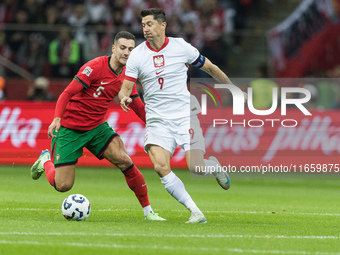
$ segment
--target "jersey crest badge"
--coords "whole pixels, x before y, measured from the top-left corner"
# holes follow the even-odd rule
[[[84,74],[89,77],[93,70],[94,69],[92,69],[88,66],[86,67],[85,68],[82,73],[83,74]]]
[[[157,56],[153,56],[154,66],[157,68],[164,66],[164,57],[163,55],[159,55]]]

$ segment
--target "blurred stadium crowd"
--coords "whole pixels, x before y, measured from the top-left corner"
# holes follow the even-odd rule
[[[230,49],[238,50],[242,43],[242,33],[233,32],[253,28],[247,18],[253,13],[266,16],[269,8],[277,0],[57,0],[2,0],[0,4],[0,57],[5,59],[27,71],[35,78],[34,87],[30,88],[27,99],[52,100],[57,99],[46,92],[48,90],[49,78],[72,78],[83,63],[98,56],[110,54],[113,38],[116,32],[123,30],[129,30],[137,37],[137,45],[144,40],[141,24],[140,11],[147,8],[160,7],[166,11],[168,24],[167,29],[167,36],[178,36],[183,38],[199,49],[201,53],[223,69],[226,69],[226,58]],[[340,96],[339,85],[314,84],[310,83],[306,84],[301,83],[296,86],[306,86],[312,90],[314,103],[309,107],[330,108],[339,108]],[[17,73],[8,68],[4,68],[0,64],[0,78],[19,77]],[[268,77],[268,69],[266,65],[260,65],[256,75],[259,81],[263,78]],[[254,82],[250,85],[260,94],[276,85],[262,85],[258,85]],[[336,68],[322,76],[333,78],[340,77],[340,68]],[[190,68],[191,76],[196,77],[204,77],[204,73]],[[3,87],[3,78],[0,82],[0,99],[4,98]],[[259,99],[260,108],[264,101]],[[34,94],[34,89],[38,91],[38,95]]]
[[[168,23],[167,32],[168,36],[180,36],[198,48],[202,53],[223,68],[225,61],[223,52],[226,48],[224,37],[235,29],[245,28],[247,13],[254,4],[252,0],[227,0],[221,1],[213,0],[80,0],[4,0],[0,5],[0,23],[7,28],[0,35],[0,53],[4,56],[36,76],[57,77],[72,77],[81,64],[97,56],[110,54],[113,35],[119,30],[128,30],[134,33],[138,39],[137,43],[143,40],[140,15],[142,9],[153,7],[159,7],[166,10]],[[233,43],[240,44],[241,37],[235,37]],[[14,75],[8,72],[8,76]],[[256,6],[260,6],[257,2]]]

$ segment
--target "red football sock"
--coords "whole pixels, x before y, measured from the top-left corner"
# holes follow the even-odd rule
[[[53,163],[50,160],[45,162],[43,168],[44,166],[46,176],[49,183],[54,187],[55,177],[55,168]]]
[[[147,188],[144,177],[143,176],[136,166],[133,163],[127,170],[123,171],[127,183],[130,189],[134,192],[142,207],[146,207],[146,206],[150,205],[149,198],[148,200]]]

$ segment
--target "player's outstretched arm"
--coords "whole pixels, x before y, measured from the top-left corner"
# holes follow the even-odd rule
[[[214,64],[207,58],[205,58],[205,62],[201,69],[202,70],[207,73],[217,81],[221,84],[233,84],[228,77],[219,67]]]
[[[130,110],[131,109],[127,106],[132,102],[132,99],[130,97],[134,83],[135,82],[131,81],[125,79],[121,87],[120,91],[118,95],[120,101],[120,105],[122,109],[126,112]]]
[[[228,77],[219,67],[214,64],[207,58],[206,57],[204,65],[201,68],[201,70],[205,71],[207,73],[217,81],[221,84],[233,84]],[[247,94],[248,93],[244,92],[243,93],[245,99],[245,103],[247,100]]]

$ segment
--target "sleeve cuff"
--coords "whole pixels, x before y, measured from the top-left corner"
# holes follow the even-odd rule
[[[135,98],[139,97],[139,94],[134,94],[136,95],[130,95],[130,98],[134,99]]]
[[[125,75],[125,79],[133,82],[136,82],[137,78],[135,78]]]

